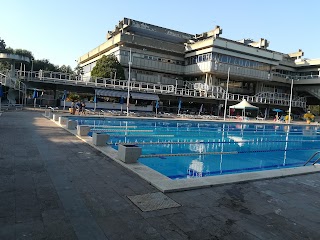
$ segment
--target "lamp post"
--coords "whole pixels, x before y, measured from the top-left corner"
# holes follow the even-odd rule
[[[291,121],[291,116],[292,106],[292,102],[293,88],[294,80],[295,79],[291,78],[291,85],[290,94],[289,107],[288,116],[289,114],[288,119],[288,123],[292,122]],[[298,79],[297,81],[299,81]]]
[[[228,74],[227,81],[226,94],[225,98],[224,111],[224,122],[226,119],[227,104],[228,98],[228,89],[229,85],[230,71],[230,67],[228,67]]]
[[[127,116],[129,116],[129,107],[130,91],[130,86],[131,74],[131,70],[132,60],[131,47],[130,49],[129,59],[128,66],[129,66],[128,73],[128,80],[127,85],[128,83],[127,99]]]
[[[33,63],[34,59],[32,57],[31,62],[31,77],[32,79],[33,69]]]

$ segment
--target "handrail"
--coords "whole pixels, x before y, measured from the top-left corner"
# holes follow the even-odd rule
[[[306,166],[316,155],[320,153],[320,151],[315,152],[305,163],[304,166]],[[320,157],[312,164],[313,165],[319,161],[320,159]]]
[[[240,101],[245,98],[249,102],[267,104],[274,104],[284,106],[289,106],[289,99],[280,99],[274,95],[262,93],[253,96],[230,93],[226,94],[225,90],[220,86],[213,86],[205,91],[199,91],[195,89],[181,88],[180,86],[159,84],[145,82],[133,81],[128,87],[128,81],[126,80],[107,78],[85,77],[72,74],[51,72],[49,71],[24,71],[16,70],[14,74],[18,78],[25,81],[48,82],[56,84],[61,83],[69,85],[85,86],[95,88],[110,88],[118,90],[123,90],[129,87],[133,91],[142,91],[148,93],[156,93],[190,97],[201,97],[210,99],[225,99],[226,97],[230,101]],[[292,99],[292,106],[306,108],[306,102],[301,99]]]

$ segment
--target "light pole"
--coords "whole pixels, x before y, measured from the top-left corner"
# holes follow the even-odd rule
[[[131,51],[131,47],[130,49],[129,59],[128,66],[129,64],[128,75],[128,80],[127,85],[128,83],[127,99],[127,116],[129,116],[129,106],[130,92],[130,88],[131,72],[132,56]]]
[[[293,87],[294,80],[292,76],[291,80],[291,84],[290,97],[289,104],[289,108],[288,115],[289,113],[288,119],[288,123],[292,122],[291,121],[291,117],[292,103]],[[297,81],[299,81],[298,79]]]
[[[224,122],[226,119],[227,104],[228,98],[228,89],[229,85],[230,71],[230,67],[228,67],[228,74],[227,81],[226,94],[225,98],[224,111]]]
[[[33,69],[33,63],[34,59],[32,57],[31,62],[31,77],[32,79]]]

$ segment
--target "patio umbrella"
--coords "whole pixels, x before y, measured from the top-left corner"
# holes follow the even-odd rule
[[[179,98],[178,105],[178,115],[180,112],[182,104],[182,100],[180,99]]]
[[[0,86],[0,112],[1,110],[1,100],[4,95],[1,83]]]
[[[278,114],[279,112],[283,112],[283,110],[274,108],[274,109],[271,110],[277,113],[276,115],[278,120]]]
[[[124,98],[125,97],[121,97],[120,99],[121,109],[121,114],[123,110]]]
[[[36,89],[35,88],[33,93],[34,105],[34,109],[36,106],[36,100],[38,97],[38,93]]]
[[[65,107],[67,95],[67,91],[65,89],[62,97],[63,102],[64,100],[64,105],[63,110],[65,110]]]
[[[156,118],[157,116],[159,105],[159,101],[157,99],[156,102],[155,106],[156,112]]]

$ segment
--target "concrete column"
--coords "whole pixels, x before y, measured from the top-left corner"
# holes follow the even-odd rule
[[[94,132],[92,135],[92,143],[97,146],[105,146],[110,137],[108,134],[98,133],[99,132]]]

